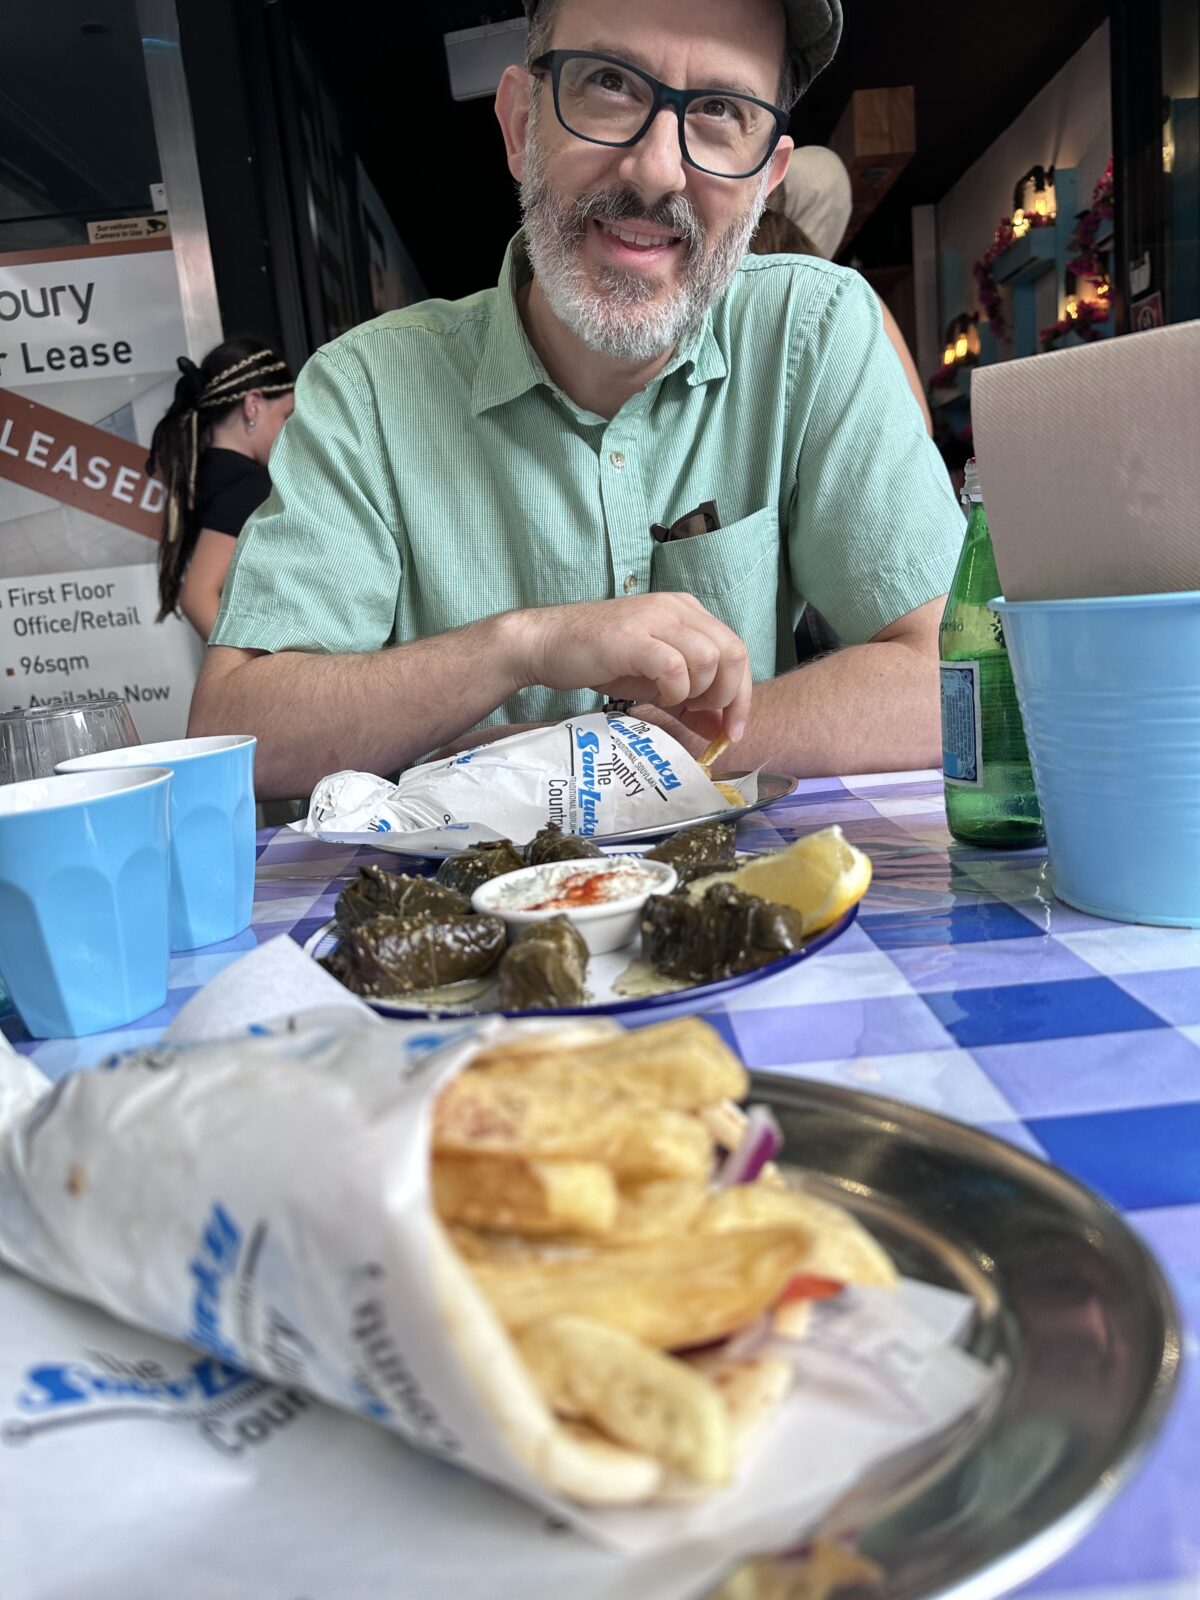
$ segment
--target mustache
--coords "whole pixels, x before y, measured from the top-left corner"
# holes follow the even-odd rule
[[[565,209],[562,220],[566,228],[575,239],[581,238],[589,222],[597,220],[618,224],[636,219],[647,222],[676,234],[688,247],[688,260],[693,259],[703,249],[706,239],[706,228],[689,201],[682,194],[664,196],[649,206],[634,188],[624,185],[614,189],[602,190],[579,196]]]

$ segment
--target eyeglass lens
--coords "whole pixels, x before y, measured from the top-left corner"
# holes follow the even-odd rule
[[[649,82],[617,64],[573,56],[562,63],[559,81],[558,114],[569,131],[584,139],[607,144],[622,144],[639,136],[650,116],[654,94]],[[776,129],[775,121],[762,106],[740,95],[713,92],[688,103],[684,119],[685,151],[694,164],[722,176],[741,176],[752,172],[765,158]]]

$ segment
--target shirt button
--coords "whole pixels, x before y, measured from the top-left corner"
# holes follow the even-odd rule
[[[638,587],[638,578],[636,573],[629,573],[624,580],[623,587],[625,594],[630,594],[636,591]]]
[[[613,450],[609,455],[609,463],[615,470],[619,470],[623,469],[626,459],[624,453],[618,450]]]

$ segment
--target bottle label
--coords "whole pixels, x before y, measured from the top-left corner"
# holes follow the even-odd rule
[[[940,666],[940,686],[944,781],[954,786],[979,788],[982,784],[982,723],[980,707],[979,661],[941,661]]]

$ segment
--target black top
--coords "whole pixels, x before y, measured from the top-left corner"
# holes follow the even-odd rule
[[[196,486],[196,525],[197,529],[210,528],[236,538],[250,515],[269,495],[271,486],[267,469],[250,458],[235,451],[214,447],[204,451],[198,464]]]

